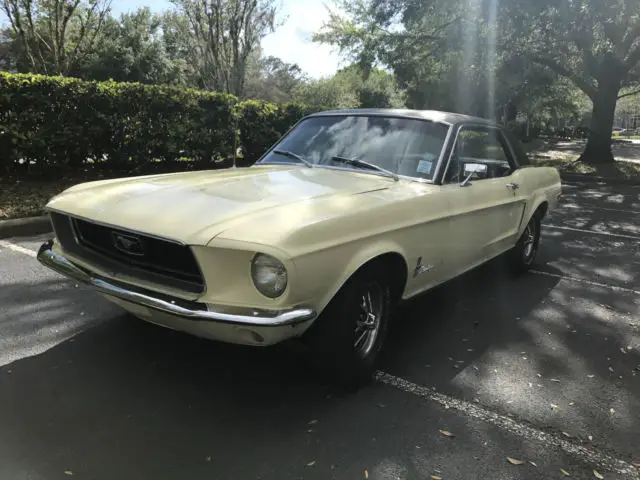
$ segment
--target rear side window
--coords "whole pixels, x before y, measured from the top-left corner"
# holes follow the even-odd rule
[[[516,162],[519,167],[532,165],[531,164],[530,160],[523,147],[521,143],[513,133],[505,129],[503,130],[504,134],[512,149],[514,153]]]

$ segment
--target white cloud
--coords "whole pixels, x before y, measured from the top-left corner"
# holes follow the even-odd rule
[[[289,63],[297,63],[303,71],[315,78],[332,75],[341,65],[337,52],[330,46],[317,44],[311,41],[313,33],[319,30],[323,24],[329,17],[324,0],[283,0],[279,17],[285,22],[274,32],[263,39],[262,46],[264,54],[276,56]]]

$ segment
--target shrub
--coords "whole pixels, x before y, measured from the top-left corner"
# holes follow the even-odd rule
[[[49,175],[89,168],[106,170],[118,174],[132,174],[191,167],[216,168],[229,165],[237,147],[242,146],[243,158],[238,160],[238,166],[251,165],[302,117],[314,110],[310,107],[297,104],[276,105],[258,101],[239,102],[231,95],[166,86],[113,82],[87,82],[76,79],[25,74],[11,74],[0,72],[0,174],[18,175],[25,172]],[[185,158],[190,160],[191,164],[175,163]]]
[[[86,82],[76,79],[33,75],[0,73],[0,171],[14,174],[26,169],[42,173],[50,171],[73,170],[91,165],[125,173],[135,172],[151,162],[173,162],[184,156],[199,161],[206,166],[231,156],[236,141],[234,125],[236,98],[229,95],[164,86],[109,82]]]
[[[303,117],[317,110],[311,107],[299,104],[290,104],[276,105],[260,101],[251,100],[243,102],[238,105],[238,123],[239,133],[243,154],[243,159],[236,163],[240,166],[252,165],[271,146]]]

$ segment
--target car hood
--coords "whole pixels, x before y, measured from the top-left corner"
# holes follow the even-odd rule
[[[391,179],[377,175],[340,170],[280,165],[147,176],[83,183],[70,188],[52,199],[47,206],[48,210],[72,215],[105,224],[181,241],[190,244],[204,245],[225,229],[225,225],[247,216],[253,218],[274,208],[301,203],[305,205],[318,199],[344,197],[387,188],[393,183]],[[315,213],[322,217],[322,208]]]

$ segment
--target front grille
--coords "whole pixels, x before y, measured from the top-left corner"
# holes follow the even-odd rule
[[[112,271],[119,272],[129,276],[194,293],[201,293],[204,289],[204,281],[195,257],[188,246],[146,235],[134,233],[55,213],[51,213],[52,221],[56,234],[64,250],[88,262]]]

